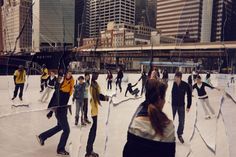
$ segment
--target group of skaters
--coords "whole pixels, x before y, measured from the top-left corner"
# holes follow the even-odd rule
[[[51,118],[54,113],[57,120],[56,126],[44,132],[36,137],[41,145],[45,144],[46,140],[59,132],[63,130],[57,149],[57,154],[62,155],[69,155],[65,148],[70,133],[70,129],[67,117],[67,113],[69,108],[68,102],[71,96],[76,105],[75,125],[78,125],[79,119],[81,117],[81,125],[91,124],[86,146],[86,152],[85,157],[98,157],[99,155],[94,151],[93,147],[96,137],[98,122],[98,106],[101,105],[101,101],[109,101],[109,96],[103,95],[100,87],[97,81],[99,75],[96,71],[92,73],[92,78],[90,79],[91,74],[87,73],[83,76],[81,76],[75,81],[70,70],[65,73],[58,73],[58,77],[52,70],[48,75],[48,70],[43,66],[41,80],[41,85],[45,85],[41,89],[42,93],[45,89],[45,91],[41,100],[44,101],[49,96],[44,94],[54,91],[48,106],[50,109],[46,117]],[[162,110],[166,102],[166,93],[168,86],[168,72],[165,68],[162,79],[158,70],[154,68],[150,70],[147,75],[145,71],[143,71],[137,83],[133,85],[129,82],[125,95],[128,92],[136,96],[140,92],[138,88],[133,89],[139,81],[142,81],[141,95],[145,93],[145,100],[140,105],[134,115],[129,126],[127,140],[123,152],[123,157],[155,157],[162,156],[175,157],[175,131],[173,121],[168,118]],[[175,119],[175,115],[178,114],[179,120],[177,135],[180,142],[184,143],[183,135],[185,119],[185,111],[189,113],[192,103],[192,93],[195,88],[198,94],[199,101],[203,107],[205,113],[206,119],[209,119],[215,117],[215,111],[210,105],[208,96],[204,87],[220,90],[212,86],[209,73],[207,76],[206,82],[203,82],[200,75],[195,73],[188,78],[188,83],[182,80],[182,72],[176,72],[172,89],[172,107],[173,119]],[[22,100],[22,97],[26,73],[22,65],[14,74],[14,80],[16,85],[13,99],[17,96],[18,89],[20,89],[20,94],[19,96]],[[122,93],[121,83],[124,75],[122,70],[119,68],[116,80],[116,85]],[[113,77],[111,71],[108,71],[107,78],[107,88],[112,90],[112,83]],[[92,122],[89,121],[87,115],[89,103],[91,107],[91,114]],[[88,93],[89,91],[92,99],[88,100]],[[185,98],[187,95],[187,105],[185,105]],[[47,75],[47,82],[45,79]],[[209,114],[208,109],[211,113]]]

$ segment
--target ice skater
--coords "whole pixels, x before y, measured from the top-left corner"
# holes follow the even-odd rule
[[[87,125],[86,124],[84,120],[84,114],[83,110],[84,106],[84,95],[86,84],[84,82],[84,77],[82,76],[81,75],[78,79],[79,83],[75,85],[74,90],[73,99],[73,103],[74,101],[76,102],[76,106],[75,121],[75,125],[78,125],[79,118],[80,116],[80,112],[81,114],[81,125],[83,126]]]
[[[51,70],[50,75],[48,78],[46,84],[47,82],[47,86],[44,93],[43,94],[40,100],[42,102],[46,102],[48,100],[49,96],[51,93],[55,88],[56,83],[57,81],[57,77],[56,77],[54,72],[52,71]]]
[[[173,122],[168,117],[163,111],[164,106],[166,101],[165,99],[167,87],[168,86],[164,83],[154,79],[151,79],[147,84],[146,92],[145,96],[145,100],[138,108],[136,112],[133,117],[128,129],[127,141],[124,148],[123,153],[123,157],[175,157],[175,149],[176,145],[175,140],[175,130]]]
[[[59,108],[55,109],[55,114],[57,121],[57,125],[54,127],[40,134],[37,138],[41,146],[42,145],[43,146],[46,140],[56,134],[62,130],[63,130],[59,143],[57,147],[57,154],[60,155],[64,155],[68,156],[69,154],[70,153],[66,151],[65,147],[70,133],[70,129],[67,117],[67,109],[69,99],[73,92],[74,82],[74,80],[70,71],[68,71],[65,76],[63,81],[60,86],[59,97],[59,102],[58,107]]]
[[[185,96],[187,92],[187,106],[186,111],[189,113],[192,102],[192,93],[189,85],[184,81],[182,81],[182,73],[180,72],[176,72],[175,74],[174,81],[172,89],[172,107],[173,119],[175,119],[176,112],[178,114],[179,122],[177,133],[179,141],[183,144],[184,142],[184,140],[182,136],[183,135],[185,119]]]
[[[199,101],[203,108],[205,113],[205,119],[210,119],[214,117],[215,117],[215,112],[211,105],[210,105],[207,93],[206,92],[205,87],[208,87],[212,89],[217,89],[219,91],[221,90],[208,84],[204,82],[202,82],[201,77],[199,74],[196,78],[196,82],[193,86],[193,90],[196,89],[198,94],[198,97]],[[208,111],[208,109],[211,113],[211,116]]]
[[[45,90],[43,89],[47,87],[47,80],[49,76],[48,74],[48,70],[45,64],[42,65],[41,74],[41,88],[40,92],[43,92]]]
[[[167,85],[169,76],[167,69],[164,69],[162,79]]]
[[[234,74],[232,72],[230,80],[231,84],[234,84],[235,83]]]
[[[125,93],[125,97],[127,97],[127,93],[129,92],[130,94],[135,96],[136,98],[138,96],[139,90],[140,89],[136,88],[133,90],[133,86],[134,88],[138,83],[137,81],[137,83],[133,85],[130,83],[129,82]]]
[[[112,82],[113,76],[111,71],[109,69],[107,72],[107,79],[106,77],[107,83],[107,90],[110,90],[108,89],[112,90]]]
[[[92,120],[93,120],[91,129],[90,130],[87,142],[86,151],[85,157],[99,157],[99,155],[98,154],[94,152],[93,147],[94,141],[95,143],[97,128],[98,110],[98,106],[102,104],[101,103],[100,101],[108,101],[109,97],[108,96],[104,96],[100,91],[100,87],[97,82],[98,77],[99,75],[97,72],[93,72],[92,77],[90,89],[91,99],[90,98],[91,112]]]
[[[211,78],[209,77],[211,77],[210,73],[207,73],[206,76],[205,83],[210,84],[208,85],[213,86],[211,82]]]
[[[15,87],[12,99],[13,100],[17,97],[18,93],[19,88],[20,89],[19,98],[22,102],[23,100],[23,92],[24,86],[26,79],[26,71],[24,69],[23,65],[19,65],[18,69],[16,71],[15,69],[13,80],[14,78]]]
[[[122,86],[121,85],[123,77],[123,72],[121,68],[118,68],[118,71],[116,79],[116,89],[117,91],[117,87],[118,85],[121,93],[122,91]]]
[[[83,106],[84,119],[85,123],[90,124],[91,124],[91,123],[88,118],[88,91],[90,84],[90,74],[86,72],[85,75],[85,81],[86,87],[85,85],[84,100],[84,108]]]
[[[141,75],[141,76],[138,81],[142,80],[142,84],[141,93],[141,97],[146,90],[145,89],[145,87],[147,82],[148,76],[147,77],[146,73],[144,69]]]

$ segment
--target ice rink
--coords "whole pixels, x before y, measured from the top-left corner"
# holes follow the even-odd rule
[[[14,85],[12,76],[1,76],[0,79],[0,144],[0,157],[56,157],[56,149],[61,133],[47,140],[44,146],[40,146],[35,136],[57,124],[54,116],[49,121],[46,117],[48,103],[44,103],[38,102],[41,96],[40,89],[40,76],[29,76],[26,85],[24,96],[23,104],[29,104],[29,107],[12,107],[13,104],[22,104],[17,98],[13,103],[11,100],[13,93]],[[212,75],[212,84],[217,87],[223,90],[221,91],[207,89],[211,105],[219,116],[210,120],[205,120],[202,107],[198,104],[198,100],[196,96],[196,90],[193,94],[193,101],[190,112],[186,114],[184,135],[185,143],[181,144],[176,138],[176,157],[236,157],[236,117],[236,104],[230,98],[225,95],[224,91],[228,92],[236,100],[236,84],[228,84],[231,75],[222,75]],[[101,155],[99,157],[122,157],[122,152],[126,139],[128,126],[133,115],[137,107],[144,99],[144,97],[137,99],[131,99],[122,103],[115,107],[107,102],[102,102],[102,107],[99,108],[97,137],[94,146],[94,151]],[[91,124],[84,127],[74,125],[74,114],[75,104],[70,100],[69,104],[72,105],[73,114],[68,116],[70,123],[71,132],[67,146],[67,150],[69,150],[72,157],[83,157],[85,154],[85,149],[89,131]],[[122,84],[123,89],[122,93],[118,92],[116,97],[112,101],[116,103],[129,98],[134,98],[130,95],[124,98],[124,93],[128,82],[132,83],[136,83],[141,74],[125,74],[124,82]],[[171,99],[171,92],[173,81],[173,75],[170,75],[170,80],[168,84],[168,89],[166,99],[166,103],[164,107],[164,111],[172,120]],[[115,93],[115,85],[113,82],[113,91],[106,91],[106,84],[105,75],[100,75],[98,80],[103,94],[111,95]],[[184,75],[183,80],[187,80],[188,75]],[[177,116],[174,123],[177,124],[178,118]],[[202,78],[205,78],[205,74],[201,74]],[[141,85],[141,81],[138,85],[140,90]],[[79,75],[74,75],[75,79]],[[107,112],[110,111],[109,117]],[[105,148],[105,143],[107,147]]]

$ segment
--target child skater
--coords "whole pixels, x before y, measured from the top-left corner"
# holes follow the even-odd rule
[[[50,93],[54,90],[57,80],[57,79],[54,72],[52,71],[51,70],[50,75],[48,78],[46,84],[47,82],[47,86],[45,91],[42,96],[40,100],[42,102],[46,102],[48,100]]]
[[[112,90],[112,82],[113,76],[110,70],[108,70],[107,73],[107,79],[106,77],[107,83],[107,90],[110,90],[108,89]]]
[[[84,100],[84,108],[83,106],[84,119],[85,123],[90,124],[91,124],[91,123],[88,118],[88,91],[90,84],[90,74],[89,73],[85,73],[85,81],[86,87],[85,85]]]
[[[198,97],[200,102],[203,107],[205,114],[205,119],[210,119],[214,117],[215,117],[215,112],[213,108],[211,106],[209,102],[208,96],[206,92],[205,87],[208,87],[212,89],[217,89],[218,91],[221,90],[208,84],[204,82],[203,83],[199,74],[196,78],[196,82],[193,86],[193,90],[196,89],[198,94]],[[209,109],[211,113],[211,117],[208,111]]]
[[[133,91],[133,86],[134,88],[137,84],[137,83],[133,85],[130,83],[129,83],[126,90],[125,95],[125,97],[127,97],[127,93],[128,91],[131,95],[135,95],[135,97],[137,97],[139,92],[139,89],[137,88],[136,87]]]
[[[81,75],[78,79],[79,83],[75,85],[74,90],[73,98],[73,102],[76,101],[76,106],[75,121],[75,125],[78,125],[79,117],[81,111],[81,125],[84,126],[87,124],[84,121],[84,114],[83,110],[84,102],[84,95],[86,83],[85,85],[84,81],[84,77],[82,76]]]
[[[85,157],[99,157],[99,155],[93,151],[93,145],[95,141],[97,128],[98,109],[98,105],[101,105],[100,101],[108,101],[109,97],[108,96],[104,96],[100,91],[100,87],[97,82],[98,76],[100,75],[96,72],[93,72],[92,77],[90,89],[91,99],[90,98],[91,112],[92,119],[93,121],[92,126],[90,130],[88,140],[87,139],[86,153]]]

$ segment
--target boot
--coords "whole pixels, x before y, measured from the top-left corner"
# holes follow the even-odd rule
[[[82,126],[86,126],[86,124],[82,116],[81,119],[81,124]]]
[[[75,117],[75,125],[78,125],[78,122],[79,118],[77,117]]]

